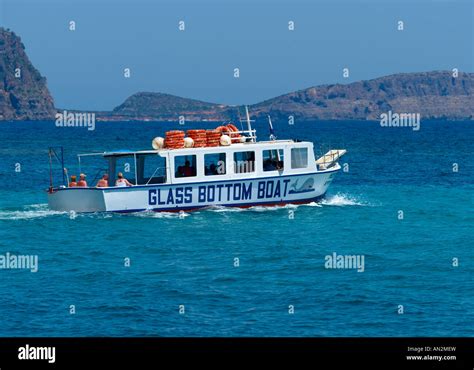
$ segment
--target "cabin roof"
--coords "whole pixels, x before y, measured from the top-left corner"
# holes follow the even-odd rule
[[[274,145],[289,144],[301,144],[306,145],[312,143],[304,141],[299,142],[292,140],[275,140],[273,141],[264,141],[244,143],[235,143],[229,146],[207,147],[192,148],[172,149],[148,150],[142,150],[136,151],[124,149],[106,152],[92,153],[79,154],[80,157],[85,156],[118,156],[116,157],[143,154],[151,154],[166,153],[170,152],[176,154],[186,154],[204,152],[214,152],[217,150],[242,149],[255,149],[264,146],[270,147]]]

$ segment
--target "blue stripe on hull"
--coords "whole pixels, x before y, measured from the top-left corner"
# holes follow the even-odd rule
[[[306,199],[291,201],[278,201],[256,202],[251,203],[229,204],[222,204],[216,205],[222,207],[230,207],[245,208],[255,206],[265,205],[270,206],[283,206],[287,204],[305,204],[318,201],[324,198],[325,194],[315,197]],[[190,211],[213,207],[210,205],[204,205],[202,206],[180,207],[176,206],[176,207],[161,208],[145,209],[121,210],[115,211],[110,211],[108,212],[121,213],[133,213],[146,211],[163,212],[169,212]]]

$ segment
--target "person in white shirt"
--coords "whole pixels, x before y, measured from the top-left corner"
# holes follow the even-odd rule
[[[124,178],[122,173],[120,171],[117,176],[119,178],[116,181],[115,185],[118,187],[122,187],[131,186],[133,185],[125,178]]]

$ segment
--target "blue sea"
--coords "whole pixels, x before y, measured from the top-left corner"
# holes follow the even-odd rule
[[[149,149],[153,138],[172,128],[215,127],[209,123],[180,125],[156,122],[98,123],[94,132],[83,128],[58,128],[51,122],[0,123],[0,254],[38,255],[38,272],[28,270],[0,269],[0,336],[356,336],[474,336],[474,197],[474,122],[422,122],[419,132],[408,128],[383,128],[376,122],[297,122],[292,126],[274,121],[277,137],[314,141],[317,152],[332,148],[346,148],[348,152],[341,162],[347,168],[336,176],[325,199],[319,203],[275,208],[256,207],[244,210],[219,208],[180,214],[146,212],[135,214],[79,214],[48,211],[45,189],[49,186],[48,146],[64,146],[65,162],[70,174],[78,172],[76,154],[121,149]],[[364,255],[364,271],[325,268],[326,255]],[[268,135],[266,124],[257,124],[258,134],[264,140]]]

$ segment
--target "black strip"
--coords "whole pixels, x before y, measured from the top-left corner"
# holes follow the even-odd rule
[[[474,369],[474,338],[0,338],[0,366],[1,370],[23,368],[68,368],[80,366],[92,367],[96,363],[118,364],[135,368],[155,368],[166,367],[164,361],[171,365],[188,364],[195,359],[207,358],[217,363],[222,361],[222,368],[226,368],[239,361],[245,360],[247,364],[256,364],[255,358],[260,357],[263,361],[272,362],[287,358],[296,368],[303,363],[315,368],[334,368],[340,364],[352,368],[367,367],[373,365],[381,369],[396,367],[402,369],[408,368],[449,369]],[[19,347],[23,347],[27,344],[31,347],[55,347],[55,363],[50,363],[46,360],[19,360]],[[441,361],[432,359],[408,360],[406,356],[456,356],[456,360],[442,359]],[[413,349],[422,349],[419,353]]]

